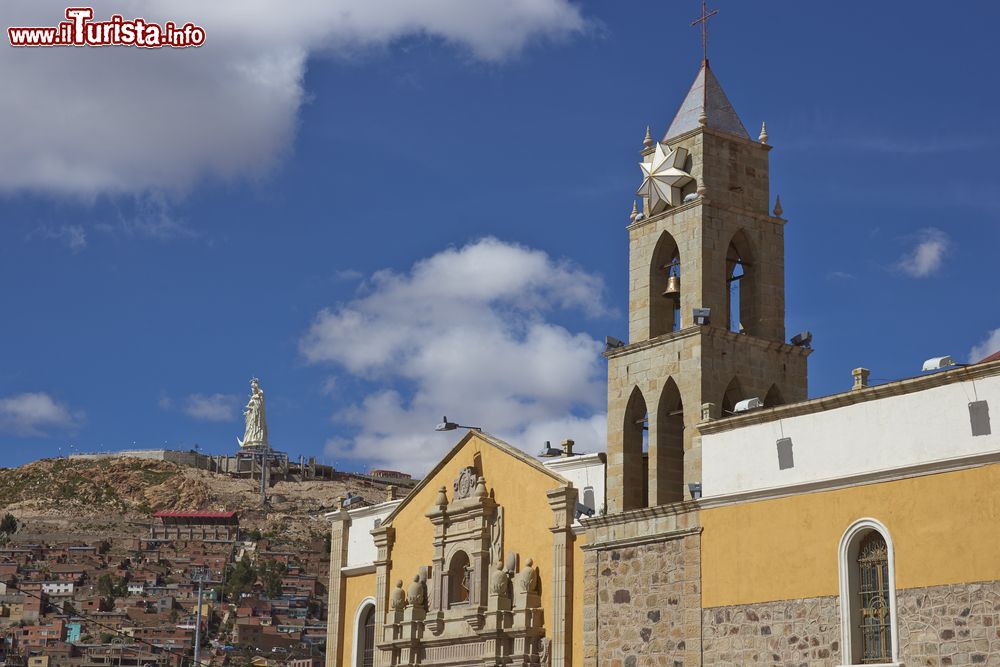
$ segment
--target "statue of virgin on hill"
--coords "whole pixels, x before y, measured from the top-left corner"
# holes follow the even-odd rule
[[[268,446],[268,435],[265,411],[265,397],[257,378],[252,378],[250,382],[251,386],[251,394],[243,413],[245,420],[245,432],[243,438],[238,440],[240,447],[263,446]]]

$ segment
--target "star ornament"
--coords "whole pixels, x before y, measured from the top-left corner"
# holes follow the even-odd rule
[[[643,172],[643,182],[636,194],[649,198],[650,212],[655,213],[669,206],[675,206],[681,203],[681,188],[693,180],[692,176],[681,168],[689,152],[684,148],[678,147],[673,150],[665,149],[663,143],[657,142],[654,153],[639,165]]]

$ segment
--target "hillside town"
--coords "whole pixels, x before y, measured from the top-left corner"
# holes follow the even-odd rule
[[[192,655],[200,617],[203,664],[269,664],[278,656],[283,664],[312,665],[325,646],[326,586],[329,561],[328,544],[321,539],[293,552],[276,547],[258,531],[242,532],[237,512],[155,512],[147,533],[129,539],[28,543],[10,539],[0,550],[0,626],[3,635],[2,664],[38,667],[121,665],[181,665]],[[2,527],[4,534],[16,533],[17,520],[8,513]]]

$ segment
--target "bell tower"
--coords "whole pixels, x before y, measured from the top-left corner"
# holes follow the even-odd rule
[[[690,485],[701,482],[699,422],[729,417],[740,400],[758,396],[766,407],[807,399],[807,348],[785,343],[784,310],[784,221],[779,202],[770,213],[768,137],[763,127],[758,141],[752,140],[705,58],[690,89],[662,139],[654,142],[648,130],[641,153],[641,211],[634,205],[629,226],[629,343],[608,350],[608,512],[617,512],[691,499]]]

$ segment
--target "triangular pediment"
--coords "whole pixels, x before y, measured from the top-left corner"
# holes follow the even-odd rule
[[[570,484],[569,480],[546,466],[528,454],[498,438],[483,432],[470,430],[465,435],[435,466],[408,495],[406,499],[391,512],[383,521],[383,525],[387,525],[411,503],[421,496],[421,491],[431,484],[441,485],[442,481],[449,481],[440,479],[440,474],[457,455],[469,446],[486,446],[496,450],[527,466],[531,469],[552,479],[554,487],[563,486]],[[489,480],[489,470],[486,476]]]

